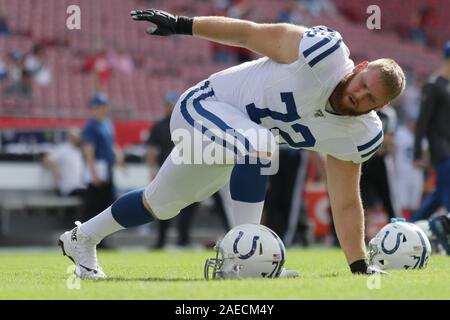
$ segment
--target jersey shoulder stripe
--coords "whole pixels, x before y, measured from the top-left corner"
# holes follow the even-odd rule
[[[304,35],[304,39],[301,40],[307,48],[302,51],[303,56],[310,66],[311,68],[318,63],[323,60],[334,52],[341,46],[343,40],[340,34],[336,31],[325,26],[316,26],[309,29]]]
[[[317,50],[325,45],[331,41],[331,37],[327,36],[327,37],[316,43],[307,49],[303,51],[303,54],[306,59],[311,53],[312,53],[316,50]]]
[[[381,139],[383,138],[383,131],[381,130],[373,139],[366,143],[362,145],[357,146],[358,151],[360,152],[365,150],[368,149],[375,144]]]
[[[363,154],[361,154],[361,158],[365,158],[371,155],[377,151],[378,151],[378,149],[382,146],[382,142],[380,143],[373,149],[367,153]]]
[[[310,61],[308,64],[312,67],[325,58],[331,54],[339,48],[342,42],[342,39],[339,39],[333,46]]]
[[[361,158],[366,158],[370,156],[376,152],[382,146],[383,140],[383,130],[381,130],[373,139],[366,143],[362,145],[357,146],[357,149],[360,153]]]

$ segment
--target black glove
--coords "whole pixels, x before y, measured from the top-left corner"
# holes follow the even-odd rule
[[[360,260],[353,262],[350,266],[351,272],[354,274],[372,275],[373,274],[388,274],[387,272],[383,271],[382,270],[375,266],[369,266],[365,260]]]
[[[181,16],[177,16],[166,12],[161,10],[151,9],[141,10],[131,11],[130,14],[134,20],[139,21],[149,21],[157,26],[156,28],[154,27],[147,29],[147,33],[152,35],[167,36],[175,34],[183,34],[192,35],[193,18]]]

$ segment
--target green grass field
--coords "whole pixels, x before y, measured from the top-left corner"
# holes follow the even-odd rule
[[[110,279],[102,281],[81,281],[79,289],[69,289],[67,284],[76,285],[67,270],[72,263],[58,252],[36,252],[10,251],[0,252],[0,299],[202,299],[450,299],[450,256],[432,256],[427,270],[392,271],[389,276],[382,276],[379,285],[379,289],[368,289],[366,276],[353,276],[349,271],[341,251],[330,249],[289,249],[287,256],[288,260],[286,266],[299,271],[302,277],[296,279],[269,279],[247,280],[203,281],[203,264],[206,258],[214,256],[212,251],[153,252],[137,251],[99,251],[99,260]],[[369,281],[372,287],[377,285],[377,279],[373,278]]]

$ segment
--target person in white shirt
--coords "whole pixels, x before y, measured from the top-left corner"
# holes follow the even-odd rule
[[[415,166],[413,160],[414,140],[415,120],[413,119],[407,118],[406,123],[399,126],[399,127],[395,135],[395,146],[396,144],[395,160],[397,184],[397,192],[401,209],[410,213],[419,208],[422,199],[424,182],[424,174],[423,169]]]
[[[80,146],[80,130],[77,128],[72,128],[67,131],[67,141],[58,145],[50,152],[44,156],[43,163],[51,172],[54,178],[58,194],[63,196],[80,195],[84,192],[85,186],[83,182],[84,162]]]
[[[156,25],[146,31],[152,35],[168,36],[174,34],[184,34],[220,43],[249,49],[265,57],[242,64],[217,73],[186,91],[177,102],[171,118],[171,131],[175,147],[152,182],[144,189],[135,190],[121,197],[109,208],[80,226],[61,235],[60,243],[66,255],[70,256],[80,268],[79,277],[94,278],[107,277],[99,266],[94,246],[106,236],[120,230],[157,220],[165,220],[176,216],[183,207],[209,197],[229,181],[233,214],[236,225],[260,222],[266,190],[268,167],[278,144],[286,144],[292,148],[313,150],[327,155],[326,165],[328,188],[336,231],[352,273],[371,274],[375,269],[367,265],[364,238],[364,214],[359,192],[360,166],[380,148],[383,140],[382,124],[375,111],[387,104],[404,90],[405,78],[402,70],[393,59],[381,59],[356,65],[349,59],[349,50],[338,32],[322,25],[310,28],[288,24],[262,24],[224,17],[180,17],[158,10],[131,11],[132,19],[139,21],[148,21]]]

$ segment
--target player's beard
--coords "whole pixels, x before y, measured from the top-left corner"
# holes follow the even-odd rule
[[[337,113],[341,115],[352,116],[358,116],[369,112],[362,112],[355,110],[353,105],[351,103],[348,98],[349,94],[347,90],[351,81],[358,73],[352,73],[346,76],[345,76],[343,80],[337,85],[332,95],[332,99],[329,100],[332,105],[333,110]]]

